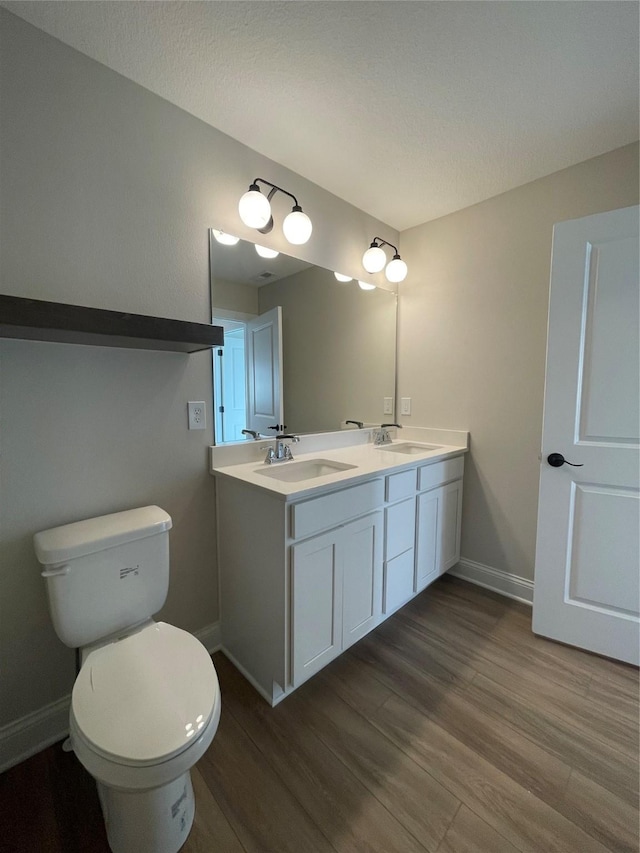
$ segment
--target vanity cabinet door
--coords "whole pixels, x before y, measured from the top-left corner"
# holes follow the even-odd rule
[[[343,563],[340,546],[340,530],[336,530],[292,546],[291,599],[292,606],[291,621],[292,628],[291,643],[291,679],[294,687],[298,686],[322,668],[342,651],[342,595]]]
[[[459,561],[460,552],[462,491],[462,479],[418,495],[417,524],[416,591],[420,591]]]
[[[441,519],[439,531],[439,574],[442,574],[458,562],[460,558],[462,491],[462,480],[458,480],[440,488],[440,507]]]
[[[380,620],[382,609],[382,545],[383,533],[382,512],[377,512],[344,526],[341,530],[340,554],[343,566],[343,649],[347,648],[371,630]]]
[[[415,591],[419,592],[439,576],[439,547],[439,528],[441,509],[441,489],[434,489],[418,496],[417,501],[416,571]]]

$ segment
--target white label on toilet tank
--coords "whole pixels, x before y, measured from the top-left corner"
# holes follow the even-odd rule
[[[137,576],[139,573],[139,564],[131,567],[124,567],[120,569],[120,579],[123,579],[127,577],[132,574]]]

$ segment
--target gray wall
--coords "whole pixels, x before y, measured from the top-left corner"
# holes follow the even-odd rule
[[[314,238],[300,253],[308,261],[358,275],[361,251],[377,233],[396,243],[397,232],[208,126],[165,101],[0,9],[0,91],[2,115],[0,142],[0,292],[209,323],[208,227],[215,226],[249,239],[253,235],[237,218],[237,200],[257,174],[294,191],[314,222]],[[205,432],[187,432],[186,402],[204,399],[211,408],[211,357],[205,352],[193,356],[7,340],[0,343],[0,555],[0,727],[66,695],[73,684],[73,653],[60,645],[50,625],[44,587],[30,541],[35,531],[72,520],[157,502],[173,516],[171,587],[162,618],[193,631],[217,620],[214,484],[207,472],[207,447],[212,441],[211,417]],[[276,228],[265,243],[287,250]]]
[[[401,249],[411,271],[399,291],[399,396],[413,397],[412,417],[400,418],[404,423],[471,430],[471,452],[466,466],[462,537],[462,557],[532,580],[534,562],[545,362],[547,311],[553,223],[638,203],[638,144],[633,144],[559,172],[459,212],[402,233]]]

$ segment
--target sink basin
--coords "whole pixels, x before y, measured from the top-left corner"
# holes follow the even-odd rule
[[[280,462],[263,468],[255,469],[254,473],[284,482],[298,482],[337,473],[358,467],[357,466],[324,459],[313,459],[297,462]]]
[[[391,444],[377,448],[377,449],[410,455],[415,455],[442,448],[438,445],[424,444],[414,444],[405,442],[403,443]]]

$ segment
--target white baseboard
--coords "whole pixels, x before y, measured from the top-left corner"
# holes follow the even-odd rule
[[[68,733],[69,711],[71,696],[67,696],[0,728],[0,773],[34,755],[54,743],[66,737]]]
[[[69,711],[72,696],[68,695],[48,705],[0,728],[0,773],[20,763],[68,735]],[[193,633],[211,654],[221,648],[221,635],[219,623],[213,623]]]
[[[534,585],[533,581],[521,577],[468,559],[462,558],[448,573],[454,576],[460,578],[531,606],[533,602],[533,593]]]
[[[197,631],[193,632],[195,637],[205,646],[210,654],[212,654],[221,649],[221,632],[219,622],[216,622],[202,628]]]

